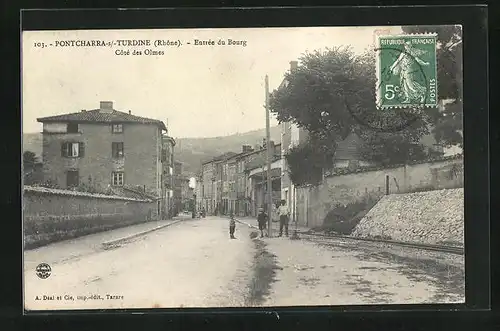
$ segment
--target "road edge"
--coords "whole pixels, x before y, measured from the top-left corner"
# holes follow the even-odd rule
[[[127,236],[121,238],[108,241],[102,243],[101,245],[105,248],[109,247],[134,238],[153,232],[161,229],[178,223],[184,220],[180,219],[179,220],[175,220],[167,224],[161,225],[151,229],[146,230]]]

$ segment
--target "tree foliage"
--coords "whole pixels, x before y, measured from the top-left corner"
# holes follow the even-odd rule
[[[351,109],[367,109],[374,106],[374,98],[373,89],[375,85],[373,69],[366,55],[356,55],[349,47],[339,48],[327,49],[325,52],[316,51],[312,53],[307,53],[300,58],[302,64],[294,72],[290,72],[285,75],[285,79],[288,83],[272,93],[269,101],[271,112],[277,115],[278,122],[292,122],[305,129],[319,141],[329,142],[328,147],[334,150],[337,142],[344,139],[351,131],[356,122],[351,113]]]
[[[376,164],[384,166],[395,164],[403,164],[412,161],[425,159],[428,155],[423,145],[419,143],[415,143],[408,139],[403,134],[383,133],[378,133],[367,137],[365,142],[361,147],[360,153],[363,158],[371,161]]]
[[[310,153],[321,151],[325,155],[334,155],[338,143],[354,132],[363,139],[362,155],[369,161],[394,163],[400,162],[406,152],[407,158],[424,157],[417,151],[420,138],[428,132],[428,124],[433,114],[425,112],[416,116],[415,109],[381,110],[377,109],[375,91],[376,84],[375,59],[373,51],[357,55],[348,47],[337,47],[321,52],[306,53],[300,58],[301,64],[295,71],[284,74],[286,83],[272,93],[270,99],[270,110],[276,115],[279,122],[291,122],[307,130],[311,137],[309,144],[311,144]],[[305,147],[290,151],[288,159],[303,163]],[[292,158],[293,153],[297,153],[297,158]],[[299,169],[303,165],[298,165],[294,168]],[[290,165],[292,174],[294,166]]]
[[[403,27],[404,33],[437,33],[439,48],[437,49],[438,81],[438,94],[440,100],[450,100],[451,102],[445,105],[442,112],[435,114],[434,121],[435,126],[434,130],[434,134],[437,140],[447,146],[457,145],[463,147],[462,131],[463,125],[463,98],[462,91],[463,82],[462,41],[462,30],[460,26],[421,26],[417,27]]]
[[[330,167],[333,159],[331,152],[326,150],[326,148],[322,148],[318,142],[308,142],[292,147],[285,156],[286,161],[289,166],[289,176],[293,184],[299,186],[308,184],[317,185],[322,181],[323,175],[323,169]]]

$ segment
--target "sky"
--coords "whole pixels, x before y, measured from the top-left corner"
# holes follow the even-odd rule
[[[290,65],[290,61],[297,60],[304,53],[336,46],[351,46],[356,53],[374,46],[375,30],[390,29],[391,33],[400,33],[400,27],[322,27],[302,28],[197,29],[45,31],[23,32],[22,59],[22,101],[23,133],[42,132],[41,123],[37,123],[36,118],[99,108],[99,101],[113,101],[114,108],[140,116],[162,120],[167,124],[169,135],[175,138],[196,137],[216,137],[265,128],[265,98],[264,77],[268,74],[270,91],[278,87]],[[123,46],[117,44],[117,40],[160,40],[181,41],[181,47]],[[106,47],[47,46],[69,40],[92,40],[113,41],[114,45]],[[245,40],[247,45],[217,45],[217,40]],[[115,55],[116,51],[143,50],[143,55]],[[194,46],[194,39],[215,41],[216,45]],[[164,55],[144,55],[146,49],[164,51]],[[47,47],[35,47],[42,42]],[[271,119],[271,125],[277,124],[277,120]]]

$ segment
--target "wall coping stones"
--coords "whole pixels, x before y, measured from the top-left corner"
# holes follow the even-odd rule
[[[40,194],[45,195],[53,195],[79,197],[84,197],[97,199],[119,200],[123,201],[146,202],[153,202],[149,199],[138,199],[125,197],[114,195],[109,195],[83,192],[67,190],[39,187],[24,185],[24,193]]]
[[[372,166],[364,167],[356,169],[342,169],[334,170],[333,172],[329,171],[325,171],[325,177],[330,177],[346,175],[350,174],[366,172],[377,171],[388,169],[390,169],[412,165],[443,162],[460,159],[464,158],[463,157],[463,153],[444,157],[433,158],[422,160],[416,161],[412,161],[405,164],[398,164],[387,166]]]

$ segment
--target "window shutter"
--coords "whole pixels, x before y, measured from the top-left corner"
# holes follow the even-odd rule
[[[113,141],[112,144],[112,157],[115,158],[117,154],[116,149],[116,145]]]
[[[79,157],[84,157],[85,147],[84,148],[84,144],[85,143],[81,142],[79,144]]]
[[[66,148],[66,144],[67,143],[63,142],[61,144],[61,156],[64,157],[66,156],[65,152]]]

